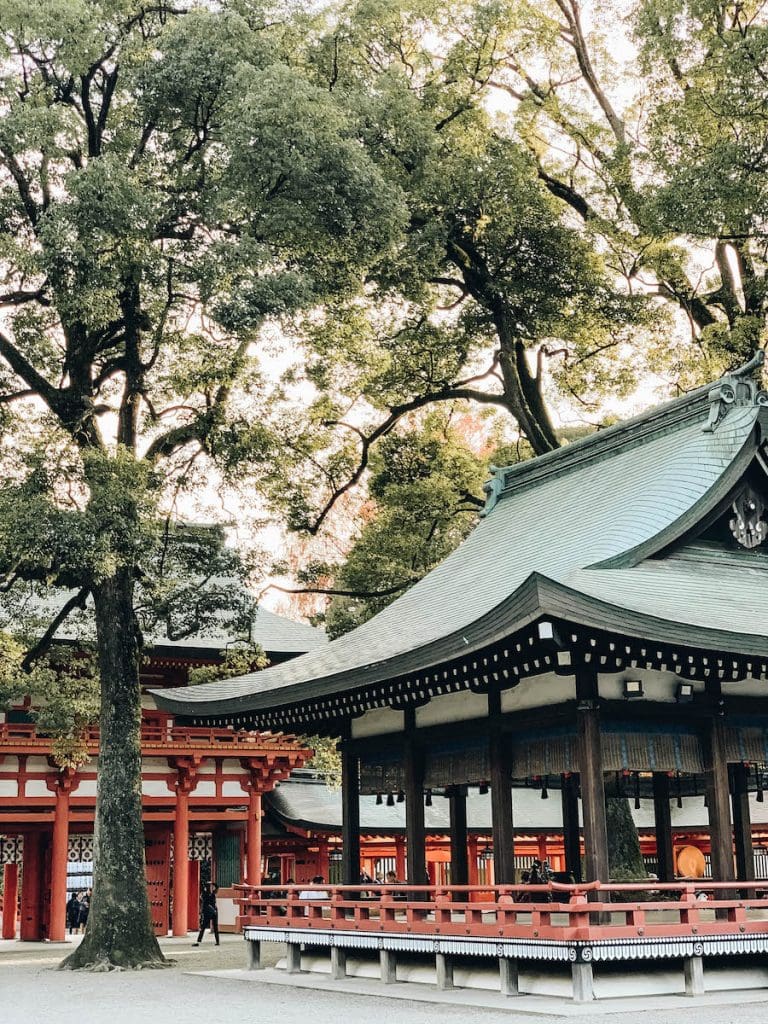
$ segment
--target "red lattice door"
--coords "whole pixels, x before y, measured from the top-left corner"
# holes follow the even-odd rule
[[[169,927],[170,846],[170,835],[166,832],[146,832],[145,837],[145,865],[151,916],[155,934],[164,936],[168,933]]]

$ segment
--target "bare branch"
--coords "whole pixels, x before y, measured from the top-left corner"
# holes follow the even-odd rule
[[[29,674],[34,663],[49,650],[55,639],[55,635],[62,624],[76,608],[85,609],[87,597],[90,593],[90,587],[84,587],[67,600],[53,619],[39,640],[26,654],[21,664],[23,670]]]

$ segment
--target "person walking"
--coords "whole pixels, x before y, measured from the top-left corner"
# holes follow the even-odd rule
[[[218,887],[214,882],[208,882],[203,892],[200,928],[196,941],[192,946],[200,946],[206,927],[209,927],[213,932],[216,946],[220,945],[218,926],[218,909],[216,899],[216,895]]]
[[[91,894],[91,890],[88,891],[80,895],[79,910],[79,930],[81,934],[85,934],[89,914]]]
[[[73,891],[66,905],[66,917],[70,935],[74,933],[79,927],[79,921],[80,905],[77,893]]]

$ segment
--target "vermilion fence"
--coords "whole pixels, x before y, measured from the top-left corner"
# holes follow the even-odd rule
[[[239,749],[251,747],[297,746],[296,738],[291,735],[279,733],[236,731],[223,728],[190,727],[143,723],[141,727],[141,742],[143,746],[168,745],[190,747],[212,747],[221,746]],[[7,746],[25,745],[45,749],[51,746],[51,738],[39,733],[33,723],[5,723],[0,723],[0,745]],[[84,732],[87,744],[97,747],[99,740],[99,727],[91,727]]]
[[[691,938],[701,935],[768,934],[768,883],[682,883],[616,884],[591,883],[578,885],[434,886],[385,885],[333,886],[236,886],[240,908],[239,931],[250,925],[262,928],[401,933],[449,937],[508,938],[572,941],[639,938]]]

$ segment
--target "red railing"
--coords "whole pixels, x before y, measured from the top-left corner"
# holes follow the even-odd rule
[[[221,728],[175,726],[151,723],[143,723],[141,729],[141,745],[148,747],[154,746],[192,749],[210,747],[227,747],[239,750],[289,747],[293,751],[301,746],[294,736],[285,734],[238,731]],[[51,748],[51,738],[37,733],[35,723],[0,723],[0,746],[21,746],[34,747],[44,750]],[[99,728],[94,726],[86,730],[85,737],[87,744],[97,749],[99,741]]]
[[[703,882],[563,885],[450,886],[370,885],[348,886],[236,886],[240,906],[239,931],[250,924],[259,927],[359,931],[488,938],[517,938],[565,941],[768,933],[768,882],[740,883]]]

